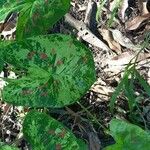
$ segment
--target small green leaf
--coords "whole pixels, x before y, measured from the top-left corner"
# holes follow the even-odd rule
[[[33,150],[54,150],[58,149],[69,150],[87,150],[87,147],[85,143],[81,140],[76,138],[73,133],[62,124],[56,120],[49,116],[43,113],[35,111],[30,111],[25,118],[23,125],[23,131],[24,135],[27,140],[31,145]]]
[[[4,89],[2,93],[3,100],[9,103],[16,105],[20,105],[34,107],[62,107],[73,103],[80,99],[89,89],[93,83],[96,79],[95,74],[95,69],[94,64],[93,57],[89,49],[88,49],[81,43],[75,39],[67,35],[55,34],[56,35],[42,36],[34,37],[17,43],[13,43],[0,50],[4,52],[4,60],[17,68],[15,69],[21,72],[25,72],[23,76],[16,80],[10,80],[6,82],[10,83]]]
[[[113,119],[110,124],[110,132],[111,134],[114,138],[116,142],[114,145],[109,146],[104,149],[106,150],[148,150],[150,146],[150,135],[145,131],[139,127],[135,125],[131,124],[121,120]]]

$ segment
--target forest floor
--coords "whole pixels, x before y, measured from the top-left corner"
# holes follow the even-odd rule
[[[85,140],[88,144],[90,150],[98,150],[114,143],[114,139],[108,134],[109,124],[112,118],[119,118],[142,127],[143,129],[150,130],[150,98],[141,85],[137,81],[133,79],[134,84],[134,90],[129,86],[126,90],[126,88],[119,93],[118,94],[113,114],[110,110],[110,100],[117,87],[122,79],[127,66],[132,58],[136,58],[136,68],[150,86],[150,9],[150,5],[148,1],[128,0],[123,0],[122,5],[119,5],[116,0],[106,1],[103,6],[98,0],[72,0],[71,5],[70,12],[54,26],[52,30],[49,31],[49,34],[54,33],[63,33],[73,35],[90,49],[93,54],[95,65],[97,80],[88,92],[83,97],[80,101],[70,106],[60,109],[48,109],[49,113],[55,118],[60,121],[73,131],[76,136]],[[22,125],[22,119],[26,110],[21,107],[12,106],[2,102],[0,102],[0,123],[1,121],[0,130],[0,137],[2,141],[11,144],[15,142],[18,147],[22,150],[30,149],[24,138],[23,139],[21,131]],[[129,106],[129,97],[125,95],[125,90],[133,91],[135,95],[136,105],[139,107],[133,107],[132,112]],[[132,78],[129,77],[128,80],[132,80]],[[140,54],[138,55],[139,50]]]

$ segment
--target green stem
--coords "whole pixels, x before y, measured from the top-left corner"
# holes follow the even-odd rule
[[[100,123],[95,116],[90,113],[87,109],[88,108],[86,108],[79,102],[77,102],[84,111],[97,123],[100,127],[104,129],[104,131],[108,133],[110,131]]]

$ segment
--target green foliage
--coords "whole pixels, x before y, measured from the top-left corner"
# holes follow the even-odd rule
[[[0,2],[0,21],[5,21],[12,12],[19,12],[19,16],[17,26],[16,37],[17,41],[11,42],[0,41],[0,71],[2,70],[4,62],[6,62],[14,66],[15,71],[19,72],[19,78],[15,80],[7,79],[8,84],[4,89],[2,93],[3,100],[14,105],[20,105],[32,107],[62,107],[73,103],[80,99],[80,97],[84,95],[96,79],[94,63],[92,55],[89,49],[88,49],[81,43],[70,36],[58,34],[52,35],[42,36],[42,34],[46,34],[48,29],[52,27],[68,10],[70,5],[70,0],[21,0],[23,1],[15,0],[4,0]],[[87,150],[87,145],[81,140],[76,138],[73,133],[59,122],[48,115],[35,111],[31,111],[26,115],[23,125],[23,133],[31,145],[33,150],[53,150],[57,149],[72,150]],[[105,149],[110,150],[124,150],[128,149],[147,150],[146,148],[149,147],[150,139],[149,135],[140,128],[122,121],[116,120],[112,120],[110,127],[111,133],[116,140],[116,144]],[[138,79],[140,83],[143,87],[149,96],[150,94],[150,87],[133,67],[127,66],[127,67],[123,78],[113,94],[110,103],[111,111],[113,111],[115,102],[120,92],[124,91],[127,98],[128,98],[130,110],[134,107],[135,99],[134,90],[134,85],[132,80],[128,80],[130,75],[134,78]],[[112,15],[108,23],[110,27],[120,4],[121,0],[115,0],[116,4],[112,13]],[[12,147],[0,143],[0,150],[17,150],[17,148]],[[107,1],[103,0],[101,7]]]
[[[14,0],[8,0],[10,1],[6,0],[1,0],[0,3],[0,9],[1,7],[0,12],[0,22],[4,21],[9,14],[14,11],[18,11],[22,9],[22,6],[21,4],[22,2]],[[21,7],[17,7],[19,4]]]
[[[1,142],[0,143],[0,150],[19,150],[19,149],[12,146],[7,145]]]
[[[121,120],[113,119],[110,124],[110,132],[112,136],[113,136],[116,142],[114,145],[109,146],[104,149],[106,150],[148,150],[148,149],[150,146],[150,135],[145,131],[139,127],[135,125],[131,124]]]
[[[130,76],[130,71],[132,70],[128,69],[128,66],[125,72],[123,77],[115,90],[112,95],[110,101],[110,109],[113,114],[114,109],[115,105],[115,101],[116,102],[118,95],[119,97],[120,92],[123,91],[123,88],[125,84],[126,80],[128,80],[129,74]]]
[[[135,66],[129,64],[126,69],[123,77],[117,87],[112,95],[111,99],[110,100],[110,108],[112,113],[113,113],[115,105],[115,103],[117,99],[118,95],[119,97],[120,92],[124,92],[125,95],[128,101],[129,106],[131,113],[135,105],[136,101],[136,96],[134,94],[134,85],[133,81],[137,79],[138,80],[140,84],[144,89],[148,96],[149,95],[150,97],[150,86],[143,78],[138,72],[135,68]]]
[[[135,75],[141,85],[149,96],[150,96],[150,86],[143,78],[136,69],[135,71]]]
[[[0,41],[0,72],[3,68],[4,62],[12,65],[14,70],[18,73],[19,76],[17,80],[7,79],[8,85],[3,89],[2,96],[4,101],[16,105],[20,105],[32,107],[62,107],[73,103],[80,99],[80,97],[84,95],[96,79],[93,57],[89,49],[88,49],[73,37],[66,35],[57,34],[41,36],[42,34],[46,34],[48,29],[52,27],[68,10],[70,5],[70,0],[25,0],[19,1],[9,0],[0,1],[0,21],[5,22],[10,15],[14,12],[19,13],[19,17],[17,22],[16,41],[12,42],[5,41]],[[70,150],[74,149],[79,150],[86,150],[87,148],[84,142],[74,136],[72,132],[57,121],[44,113],[33,111],[28,113],[24,120],[23,129],[24,135],[31,144],[33,150],[48,150],[59,149]],[[0,145],[2,150],[18,150],[8,146]]]
[[[102,0],[99,2],[99,6],[98,9],[96,13],[96,20],[98,23],[101,16],[102,10],[102,9],[105,4],[107,1],[108,0]]]
[[[115,17],[118,11],[119,6],[120,7],[122,0],[114,0],[113,9],[111,13],[111,15],[107,23],[107,26],[110,27],[111,27]]]
[[[70,0],[56,0],[58,1],[52,0],[28,0],[18,1],[10,0],[9,2],[6,0],[2,2],[4,3],[0,3],[0,5],[2,8],[0,11],[0,21],[6,20],[5,19],[9,13],[14,12],[19,12],[19,16],[17,24],[16,38],[17,40],[21,40],[21,39],[37,35],[46,34],[47,30],[55,24],[68,10],[70,6]]]
[[[23,131],[24,135],[31,145],[33,150],[54,150],[58,149],[69,150],[87,150],[87,147],[84,142],[74,136],[73,133],[62,124],[56,120],[47,115],[46,114],[35,111],[30,111],[32,112],[28,113],[24,121],[23,126]]]
[[[78,100],[82,96],[83,96],[93,83],[95,80],[95,72],[93,58],[89,50],[82,44],[73,38],[67,35],[55,34],[56,35],[41,36],[30,38],[20,42],[13,43],[9,45],[2,49],[4,52],[4,60],[9,63],[15,66],[17,70],[27,70],[25,75],[20,78],[16,80],[8,80],[9,85],[4,88],[4,90],[2,93],[3,98],[6,102],[11,103],[16,105],[20,105],[34,107],[62,107],[66,105],[71,104]]]

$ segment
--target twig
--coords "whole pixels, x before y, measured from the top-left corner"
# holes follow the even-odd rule
[[[88,28],[83,21],[79,21],[74,18],[69,14],[66,14],[65,17],[65,22],[69,24],[71,26],[77,29],[78,31],[78,36],[84,40],[85,41],[92,45],[97,47],[103,50],[111,52],[109,51],[111,51],[109,47],[102,41],[91,32]]]

